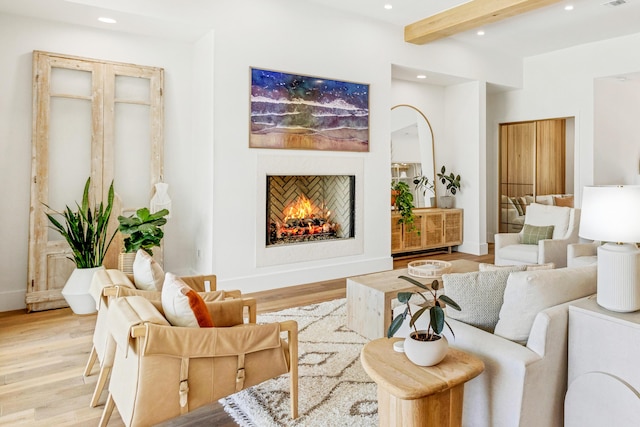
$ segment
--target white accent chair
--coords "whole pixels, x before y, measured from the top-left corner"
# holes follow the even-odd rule
[[[597,249],[601,242],[596,241],[591,243],[581,243],[569,244],[567,248],[567,266],[571,268],[597,264]]]
[[[567,246],[572,243],[577,243],[579,239],[578,235],[580,214],[579,209],[531,203],[527,208],[524,224],[535,226],[554,226],[552,239],[539,240],[538,244],[521,244],[524,229],[518,233],[501,233],[495,235],[495,265],[504,265],[542,264],[553,262],[557,268],[567,267]]]

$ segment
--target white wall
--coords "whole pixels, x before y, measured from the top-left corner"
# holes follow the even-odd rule
[[[447,150],[442,150],[441,161],[438,165],[445,165],[447,174],[452,172],[456,175],[461,175],[461,188],[459,194],[456,194],[456,207],[464,209],[464,243],[458,247],[460,251],[479,255],[488,253],[488,247],[486,241],[486,175],[484,170],[486,163],[485,98],[486,88],[484,83],[475,81],[447,87],[445,94],[445,127],[447,131]]]
[[[602,103],[603,107],[617,111],[617,104],[603,104],[609,101],[594,97],[594,79],[640,71],[640,56],[632,53],[640,50],[640,33],[613,39],[584,45],[526,59],[524,69],[524,89],[495,94],[488,96],[488,140],[490,156],[488,167],[490,171],[487,178],[489,185],[498,185],[497,168],[498,123],[561,117],[575,117],[574,187],[576,196],[576,207],[581,205],[581,190],[583,186],[603,183],[612,177],[605,174],[596,176],[594,164],[601,161],[599,153],[613,145],[615,166],[626,179],[638,171],[638,158],[637,143],[631,147],[625,144],[619,145],[606,136],[594,135],[595,117],[594,102]],[[497,194],[488,202],[488,234],[492,240],[497,228]],[[633,162],[623,160],[630,149]],[[640,111],[636,109],[636,116]]]
[[[594,101],[595,105],[594,135],[595,145],[594,183],[601,184],[638,184],[640,160],[640,80],[632,80],[620,81],[615,77],[595,79]]]

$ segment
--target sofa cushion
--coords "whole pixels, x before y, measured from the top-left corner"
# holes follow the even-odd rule
[[[446,274],[442,276],[444,287],[444,293],[455,301],[461,307],[461,311],[447,309],[447,316],[492,333],[497,322],[508,277],[512,272],[508,269],[494,271]]]
[[[554,227],[553,225],[545,226],[535,226],[525,223],[522,230],[521,239],[521,244],[530,244],[537,245],[540,240],[552,239]]]
[[[490,271],[506,269],[510,271],[526,271],[539,270],[554,269],[556,265],[552,262],[543,264],[521,265],[497,265],[485,263],[479,263],[479,271]]]
[[[166,277],[162,268],[146,251],[139,249],[136,254],[133,266],[133,272],[134,284],[139,290],[161,291]]]
[[[527,214],[524,223],[536,226],[544,226],[553,225],[554,227],[552,239],[559,239],[565,236],[569,227],[571,212],[572,208],[549,205],[544,205],[537,203],[532,203],[527,209]]]
[[[544,309],[563,303],[594,294],[596,290],[596,266],[589,266],[577,268],[564,268],[549,270],[514,272],[509,276],[504,294],[504,301],[500,310],[499,317],[494,333],[505,338],[526,345],[532,325],[537,314]]]
[[[214,327],[213,321],[206,305],[201,296],[178,277],[171,273],[166,273],[161,296],[163,310],[166,318],[173,326],[194,327]]]
[[[500,249],[500,257],[503,259],[517,262],[525,264],[537,264],[538,260],[538,245],[513,244],[504,247]]]

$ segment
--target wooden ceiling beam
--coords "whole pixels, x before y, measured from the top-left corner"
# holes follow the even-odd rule
[[[559,2],[561,0],[473,0],[416,22],[405,26],[404,33],[405,41],[414,44],[424,44],[481,26],[524,13]]]

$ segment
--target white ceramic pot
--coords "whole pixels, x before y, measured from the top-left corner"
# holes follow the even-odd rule
[[[437,364],[443,360],[448,351],[448,342],[445,336],[441,336],[439,340],[431,341],[420,341],[413,338],[416,332],[412,332],[405,340],[404,345],[404,351],[410,361],[419,366],[432,366]],[[418,331],[417,334],[426,333],[426,331]]]
[[[90,268],[76,268],[72,273],[62,290],[62,294],[72,310],[76,314],[91,314],[96,312],[96,302],[89,292],[90,285],[94,274],[97,270],[104,269],[104,266]]]

